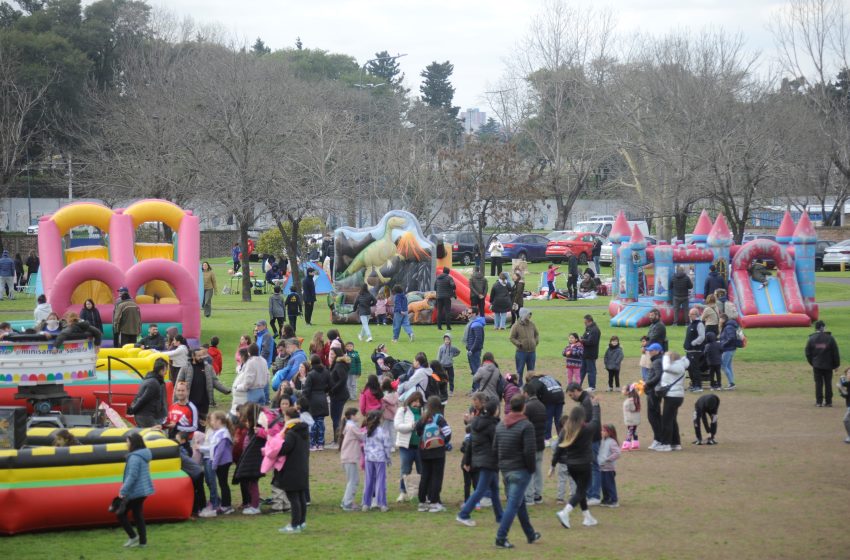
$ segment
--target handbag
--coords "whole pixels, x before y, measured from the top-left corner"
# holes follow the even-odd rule
[[[655,391],[656,396],[663,398],[667,395],[671,387],[677,383],[684,378],[685,374],[683,374],[669,385],[663,386],[660,385],[656,386]]]
[[[125,498],[118,497],[116,496],[111,502],[110,506],[108,507],[108,511],[115,513],[117,515],[121,515],[126,512],[127,502]]]
[[[405,486],[405,490],[408,496],[417,496],[420,484],[421,478],[420,474],[414,474],[410,473],[402,476]]]

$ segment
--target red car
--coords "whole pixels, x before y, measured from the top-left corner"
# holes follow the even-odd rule
[[[584,265],[591,260],[592,250],[595,241],[598,239],[604,243],[605,238],[597,234],[582,232],[566,232],[557,235],[550,240],[547,246],[545,256],[555,263],[560,263],[566,260],[570,254],[575,254],[580,264]]]

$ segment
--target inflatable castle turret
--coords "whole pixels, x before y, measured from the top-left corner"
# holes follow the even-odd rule
[[[817,320],[819,313],[818,306],[815,302],[815,256],[817,241],[817,235],[806,212],[804,212],[792,234],[792,239],[795,258],[795,272],[806,311],[812,321]]]
[[[707,249],[707,244],[708,236],[712,228],[712,224],[709,216],[705,209],[701,213],[696,226],[693,232],[693,241],[695,246],[701,249]],[[705,281],[708,275],[708,266],[695,266],[694,287],[695,300],[704,300],[705,296],[704,291]]]

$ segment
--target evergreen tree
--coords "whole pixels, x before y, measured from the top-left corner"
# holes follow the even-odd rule
[[[404,93],[407,91],[402,86],[405,75],[400,70],[400,65],[397,58],[393,58],[386,50],[384,51],[375,53],[375,58],[367,63],[365,68],[367,73],[377,79],[390,85],[396,91]]]
[[[502,133],[500,124],[496,120],[491,117],[489,117],[484,125],[481,126],[475,133],[479,140],[483,142],[490,142],[502,140]]]
[[[419,75],[424,79],[420,89],[422,99],[426,104],[432,107],[440,107],[446,110],[450,117],[455,118],[457,117],[460,107],[452,105],[455,88],[451,85],[450,78],[453,72],[454,66],[448,61],[441,63],[434,61]]]
[[[260,55],[269,54],[271,50],[262,40],[259,36],[252,47],[251,52],[256,55]]]

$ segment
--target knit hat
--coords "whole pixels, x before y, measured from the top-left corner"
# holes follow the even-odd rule
[[[526,319],[528,317],[533,313],[530,309],[524,307],[519,310],[518,315],[520,320]]]

